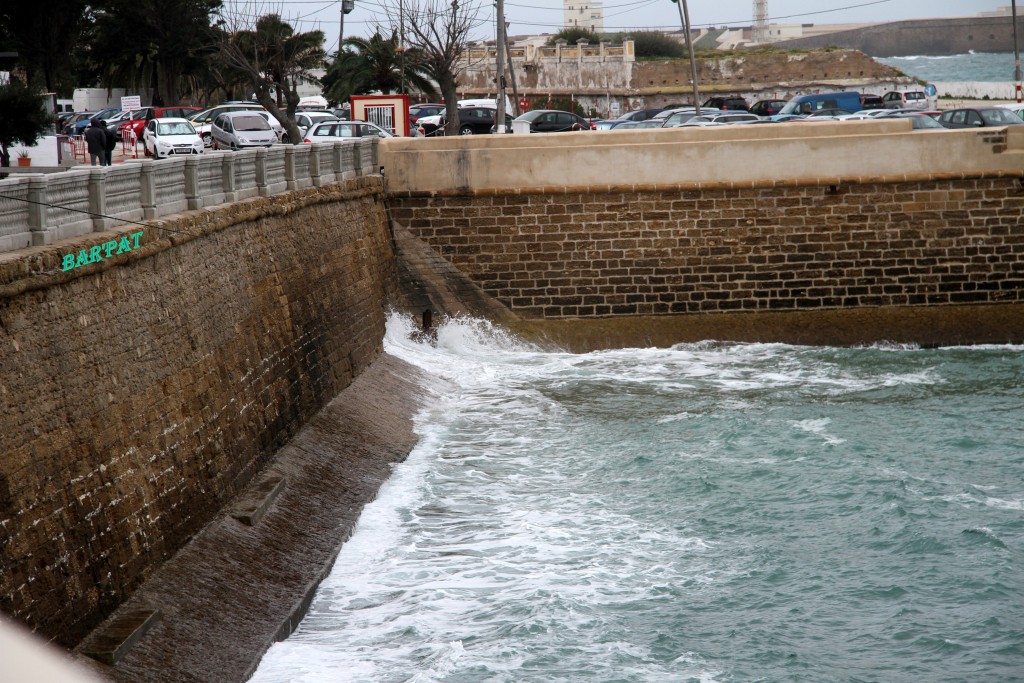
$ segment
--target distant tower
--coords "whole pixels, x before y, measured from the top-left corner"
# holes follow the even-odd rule
[[[753,11],[754,18],[752,40],[755,43],[765,43],[769,41],[768,22],[768,15],[767,0],[754,0]]]

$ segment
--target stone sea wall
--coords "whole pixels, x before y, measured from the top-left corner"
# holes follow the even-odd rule
[[[391,200],[393,218],[448,259],[488,293],[523,318],[549,320],[633,316],[841,310],[855,311],[900,307],[931,307],[952,313],[959,305],[1024,304],[1024,236],[1019,229],[1024,199],[1020,177],[994,176],[971,178],[928,178],[886,183],[813,184],[759,187],[744,183],[683,187],[673,190],[637,186],[622,190],[565,188],[509,194],[483,192],[470,196],[408,196]],[[1023,329],[985,330],[974,322],[953,330],[955,339],[919,338],[925,343],[1019,340]],[[887,338],[868,324],[861,338],[846,340],[823,334],[801,338],[814,343],[846,343]],[[761,338],[796,340],[797,329],[786,323]]]
[[[66,646],[76,643],[194,535],[258,472],[297,429],[358,376],[381,352],[386,301],[397,279],[379,176],[366,176],[333,185],[250,199],[154,221],[144,229],[138,248],[65,272],[60,269],[62,257],[141,230],[127,226],[13,254],[0,261],[0,604],[2,611]]]

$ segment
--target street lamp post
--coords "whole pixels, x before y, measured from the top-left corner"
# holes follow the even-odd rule
[[[345,15],[352,12],[354,8],[354,4],[355,0],[341,0],[341,4],[339,36],[338,49],[340,53],[344,36],[344,21]]]
[[[696,114],[700,116],[700,103],[698,89],[697,73],[694,52],[690,32],[690,25],[688,11],[687,0],[672,0],[677,6],[679,12],[690,62],[694,104]]]

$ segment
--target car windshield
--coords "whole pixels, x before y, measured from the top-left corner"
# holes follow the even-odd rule
[[[1002,109],[993,109],[991,110],[981,110],[979,112],[986,122],[990,124],[1002,125],[1019,123],[1022,122],[1009,111]]]
[[[666,125],[674,125],[683,123],[695,117],[697,115],[692,112],[679,112],[669,117]]]
[[[942,125],[932,118],[925,115],[913,115],[909,117],[912,121],[912,125],[913,129],[945,129]]]
[[[160,123],[157,131],[159,135],[195,135],[195,131],[191,124],[184,122],[172,122],[168,123]]]
[[[540,116],[545,113],[545,110],[532,110],[521,115],[517,120],[524,121],[529,121],[531,122],[535,120]]]
[[[231,120],[235,131],[263,131],[272,130],[267,120],[260,116],[255,114],[235,117]]]

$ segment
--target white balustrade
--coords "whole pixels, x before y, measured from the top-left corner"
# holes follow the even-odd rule
[[[363,138],[359,140],[296,146],[283,145],[236,152],[210,152],[200,156],[132,160],[113,167],[90,167],[49,174],[23,174],[0,181],[0,253],[40,245],[114,227],[121,221],[141,221],[254,197],[278,194],[294,189],[317,187],[377,172],[377,138]]]

